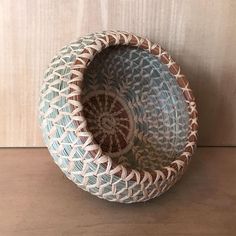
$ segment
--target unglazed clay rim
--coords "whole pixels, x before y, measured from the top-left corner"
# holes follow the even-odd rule
[[[76,119],[74,121],[76,125],[81,127],[79,131],[75,133],[79,139],[83,142],[84,136],[80,136],[80,132],[87,133],[91,141],[91,142],[84,147],[84,151],[90,152],[96,161],[101,157],[108,159],[102,164],[107,171],[122,179],[127,180],[127,178],[130,180],[139,182],[144,182],[148,179],[152,183],[158,180],[165,179],[174,178],[186,168],[193,153],[196,145],[197,137],[197,130],[198,126],[197,121],[197,113],[195,99],[189,85],[189,82],[181,72],[180,68],[164,49],[157,44],[152,42],[147,39],[126,32],[116,31],[106,31],[101,35],[97,34],[92,44],[86,46],[78,56],[75,62],[72,66],[71,80],[69,83],[70,93],[67,100],[71,107],[73,114],[78,107],[81,107],[80,112],[76,115],[83,116],[83,110],[81,102],[81,95],[76,95],[82,91],[82,82],[84,73],[91,62],[96,55],[107,47],[118,45],[124,45],[131,46],[143,49],[155,56],[164,64],[169,68],[169,72],[176,78],[177,82],[183,93],[188,108],[189,118],[189,128],[187,141],[183,152],[179,157],[172,161],[170,165],[157,170],[145,171],[140,171],[125,167],[120,164],[113,163],[111,158],[103,154],[101,149],[94,139],[92,135],[87,128],[86,121],[84,124]],[[73,116],[71,118],[73,121]]]

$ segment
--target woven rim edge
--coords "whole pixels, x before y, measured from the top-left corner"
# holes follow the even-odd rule
[[[159,58],[161,62],[167,66],[170,72],[175,78],[184,95],[187,104],[189,116],[189,127],[186,145],[182,154],[173,161],[172,161],[170,165],[159,170],[145,171],[139,171],[131,168],[127,168],[122,165],[114,163],[110,157],[102,154],[102,151],[100,147],[94,139],[92,134],[88,131],[86,122],[79,122],[75,117],[79,115],[77,113],[74,117],[72,114],[71,118],[78,126],[76,133],[77,137],[84,141],[83,150],[89,152],[94,156],[94,161],[95,161],[103,165],[107,172],[125,180],[131,180],[139,182],[145,182],[147,179],[151,182],[155,182],[162,179],[168,179],[177,175],[181,170],[183,171],[187,166],[196,146],[198,125],[197,120],[197,113],[195,99],[193,93],[185,76],[181,74],[181,70],[179,66],[163,48],[157,44],[152,42],[145,38],[140,37],[133,34],[121,31],[105,31],[95,35],[94,42],[83,49],[82,53],[79,54],[71,69],[72,72],[69,84],[70,93],[68,96],[67,101],[71,104],[72,112],[76,110],[82,113],[83,111],[82,104],[80,103],[81,97],[80,93],[82,89],[81,87],[84,72],[96,55],[107,47],[118,45],[123,45],[132,46],[143,49],[155,56]],[[79,95],[70,96],[73,93],[79,93]]]

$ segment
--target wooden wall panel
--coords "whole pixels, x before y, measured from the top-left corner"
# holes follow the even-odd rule
[[[199,145],[236,145],[236,75],[235,71],[236,65],[236,2],[232,0],[150,0],[79,0],[21,0],[17,1],[9,0],[0,0],[0,105],[1,109],[0,116],[0,146],[43,146],[37,120],[37,107],[40,82],[46,67],[53,55],[66,43],[82,35],[95,31],[110,29],[118,29],[132,32],[158,42],[167,49],[180,65],[190,81],[197,99],[200,116],[200,124]]]

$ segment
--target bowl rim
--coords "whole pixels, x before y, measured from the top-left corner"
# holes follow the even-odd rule
[[[158,44],[141,37],[134,34],[122,31],[103,31],[105,32],[94,34],[93,37],[92,43],[86,45],[82,51],[77,57],[71,68],[71,75],[69,83],[69,93],[67,97],[67,100],[71,107],[71,118],[77,127],[76,132],[75,132],[78,139],[80,139],[83,144],[82,149],[93,156],[95,163],[102,165],[105,169],[107,174],[109,173],[127,181],[131,180],[139,183],[143,183],[146,181],[153,183],[171,178],[175,178],[180,172],[183,173],[187,166],[196,146],[198,125],[197,118],[197,113],[195,99],[193,93],[185,76],[181,72],[180,67],[166,51]],[[149,170],[151,171],[133,169],[114,162],[112,160],[109,156],[104,154],[101,148],[94,139],[92,134],[87,127],[86,120],[83,115],[83,107],[81,101],[81,96],[83,76],[87,68],[96,55],[109,46],[125,45],[143,49],[156,57],[164,64],[168,67],[170,73],[176,80],[184,96],[188,109],[189,118],[188,133],[186,144],[183,153],[173,161],[169,165],[157,170]],[[81,119],[77,119],[79,115]]]

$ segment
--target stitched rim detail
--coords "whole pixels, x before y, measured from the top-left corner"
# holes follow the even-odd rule
[[[106,173],[111,174],[126,181],[131,180],[140,183],[144,182],[147,180],[154,184],[156,181],[169,179],[171,178],[175,179],[180,172],[183,173],[189,162],[191,155],[193,154],[197,139],[197,130],[198,126],[197,119],[197,111],[194,97],[188,81],[182,73],[180,68],[173,59],[169,56],[167,52],[157,44],[153,43],[148,40],[126,32],[116,31],[107,31],[100,34],[96,34],[95,37],[94,42],[84,48],[84,50],[78,56],[71,68],[71,79],[69,82],[70,93],[67,99],[68,103],[71,105],[72,113],[71,118],[78,128],[77,128],[76,133],[77,137],[84,143],[83,147],[84,151],[89,152],[93,157],[95,162],[99,163],[106,169]],[[160,170],[146,171],[139,171],[119,165],[113,162],[109,156],[104,155],[99,145],[95,141],[91,133],[88,131],[85,119],[83,116],[83,107],[81,103],[81,95],[83,75],[90,63],[97,54],[106,48],[115,45],[127,45],[143,49],[160,59],[160,61],[168,67],[170,72],[175,78],[184,95],[186,103],[188,107],[189,119],[189,128],[187,142],[183,153],[168,166],[165,167]],[[81,120],[77,118],[81,116]]]

